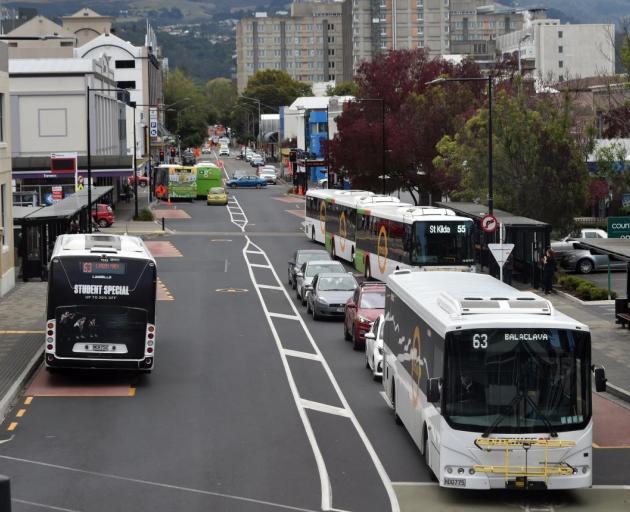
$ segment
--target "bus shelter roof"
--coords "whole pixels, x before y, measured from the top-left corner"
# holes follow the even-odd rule
[[[574,243],[579,243],[579,245],[586,249],[590,249],[602,254],[605,254],[625,261],[630,262],[630,239],[612,238],[594,238],[590,239],[584,239],[574,240]]]
[[[551,226],[547,223],[534,219],[517,215],[494,208],[493,215],[499,222],[505,226],[527,228],[546,228]],[[482,204],[466,202],[438,202],[437,204],[442,207],[451,209],[461,215],[466,216],[480,220],[488,213],[488,207]]]
[[[14,224],[21,224],[25,222],[33,222],[44,221],[52,219],[67,219],[72,217],[88,206],[88,190],[84,189],[50,206],[42,207],[14,207]],[[112,186],[98,186],[92,188],[92,205],[96,203],[113,190]]]

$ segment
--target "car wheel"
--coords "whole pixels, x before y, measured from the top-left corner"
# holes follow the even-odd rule
[[[317,313],[317,312],[314,305],[312,309],[312,314],[313,320],[319,320],[321,317],[321,315]]]
[[[349,334],[345,320],[344,322],[344,339],[347,341],[351,341],[352,337],[350,333]]]
[[[307,300],[306,308],[307,314],[311,314],[312,312],[312,310],[309,302]]]
[[[98,225],[103,228],[104,228],[108,226],[108,222],[104,219],[101,219],[98,221]]]
[[[263,187],[259,184],[257,184],[256,187],[257,189],[261,189]]]
[[[577,267],[578,272],[582,274],[588,274],[593,271],[594,266],[592,261],[586,258],[582,258],[584,259],[579,260],[576,267]]]
[[[365,366],[366,368],[371,370],[371,368],[369,362],[369,357],[366,350],[365,359]]]
[[[293,286],[291,276],[290,272],[289,271],[288,278],[288,283],[292,288]]]
[[[365,348],[365,342],[361,343],[358,339],[354,326],[353,327],[352,335],[353,349],[357,351],[363,348]]]

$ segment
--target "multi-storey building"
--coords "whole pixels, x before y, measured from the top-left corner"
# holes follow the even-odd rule
[[[351,0],[322,0],[307,2],[296,2],[291,5],[291,16],[268,16],[264,13],[257,13],[255,17],[241,19],[237,26],[237,86],[240,93],[245,89],[248,80],[256,71],[266,69],[276,69],[285,71],[296,80],[307,83],[334,81],[338,83],[352,78],[352,49]]]
[[[615,71],[614,24],[573,24],[561,25],[558,19],[533,20],[522,29],[497,38],[497,49],[504,54],[516,54],[522,63],[525,70],[544,83],[552,83],[581,78],[613,75]]]

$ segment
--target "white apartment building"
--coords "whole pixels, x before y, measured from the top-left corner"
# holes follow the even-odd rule
[[[497,49],[504,54],[520,54],[520,59],[524,70],[543,83],[555,83],[572,79],[615,74],[614,24],[589,24],[561,25],[558,19],[532,20],[521,30],[497,37]]]
[[[4,296],[15,284],[14,236],[13,229],[12,194],[11,134],[12,130],[11,118],[8,114],[10,105],[9,96],[8,49],[6,44],[0,42],[0,230],[0,296]]]

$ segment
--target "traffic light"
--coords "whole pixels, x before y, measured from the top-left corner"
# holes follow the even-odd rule
[[[159,153],[159,159],[160,163],[164,163],[164,150],[160,150]]]

